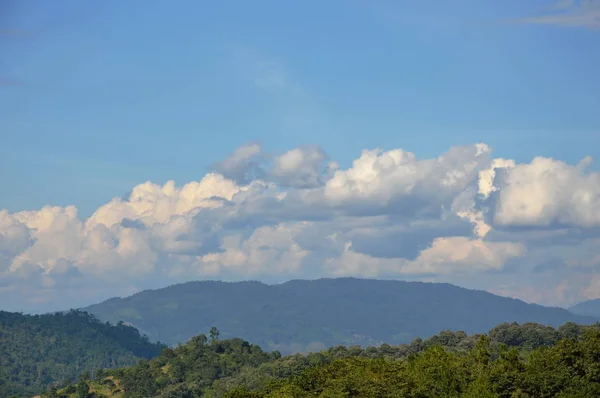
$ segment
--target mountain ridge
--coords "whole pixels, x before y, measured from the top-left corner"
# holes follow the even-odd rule
[[[116,322],[121,320],[134,326],[154,340],[159,340],[171,345],[182,343],[202,331],[214,326],[218,327],[224,338],[244,335],[251,342],[271,350],[279,350],[283,353],[304,352],[342,344],[375,345],[383,343],[397,344],[409,342],[416,337],[428,337],[442,330],[463,330],[469,333],[478,333],[504,322],[536,322],[556,327],[570,321],[582,324],[596,323],[595,318],[576,315],[562,308],[526,303],[521,300],[499,296],[485,291],[468,289],[445,283],[421,282],[351,278],[323,278],[311,280],[297,279],[271,285],[256,281],[231,282],[211,281],[193,281],[152,290],[146,290],[124,298],[113,298],[83,309],[105,321]]]
[[[596,318],[600,318],[600,298],[598,299],[594,299],[581,302],[575,305],[568,308],[569,311],[579,315],[587,316],[591,316]]]

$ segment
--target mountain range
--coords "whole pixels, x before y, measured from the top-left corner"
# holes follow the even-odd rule
[[[122,321],[137,328],[152,340],[157,340],[172,346],[182,343],[214,326],[219,329],[223,338],[243,337],[267,350],[277,350],[284,354],[313,351],[338,345],[375,345],[383,343],[396,344],[407,343],[418,337],[425,338],[443,330],[460,330],[469,333],[483,333],[498,324],[506,322],[533,322],[556,327],[568,322],[591,324],[597,322],[595,317],[575,314],[564,309],[546,307],[492,294],[487,292],[467,289],[448,284],[348,278],[296,280],[270,286],[260,282],[229,282],[207,281],[183,283],[156,290],[147,290],[125,298],[114,298],[83,309],[102,320],[114,323]]]

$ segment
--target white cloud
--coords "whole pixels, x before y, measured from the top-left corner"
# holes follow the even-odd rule
[[[588,158],[577,166],[542,157],[524,165],[508,159],[492,159],[490,148],[483,144],[453,148],[436,158],[422,159],[404,150],[365,150],[349,169],[341,169],[318,147],[297,147],[281,154],[266,154],[259,145],[251,144],[238,149],[201,179],[178,187],[172,180],[163,185],[147,182],[134,187],[127,198],[115,198],[99,208],[87,219],[81,219],[75,206],[45,208],[11,214],[0,210],[0,298],[8,309],[59,308],[90,303],[117,294],[199,278],[279,280],[293,278],[350,275],[358,276],[435,278],[451,280],[467,273],[472,278],[490,272],[510,274],[516,265],[523,276],[550,253],[561,269],[595,273],[600,267],[596,230],[600,225],[600,173],[587,172]],[[579,281],[569,299],[591,295]],[[503,288],[517,295],[527,291],[525,284]],[[541,242],[555,239],[563,243],[553,249],[543,248]],[[73,297],[81,297],[82,302],[73,303]],[[561,279],[546,282],[560,284]],[[539,300],[551,300],[542,294]]]
[[[591,227],[600,225],[600,173],[596,172],[586,173],[585,168],[591,163],[591,158],[586,158],[577,165],[572,166],[560,161],[548,158],[536,157],[531,163],[518,165],[497,169],[493,177],[494,191],[491,196],[493,200],[493,223],[497,226],[549,226],[553,224],[575,226]]]
[[[525,252],[525,248],[522,244],[510,242],[486,242],[480,239],[471,239],[464,237],[444,237],[435,239],[431,247],[421,252],[420,256],[403,271],[407,273],[423,273],[446,274],[461,271],[474,271],[497,270],[502,269],[504,265],[509,259],[522,256]]]
[[[588,300],[596,299],[600,298],[600,274],[594,274],[588,278],[588,283],[584,287],[581,292],[581,296]]]
[[[307,188],[316,187],[322,185],[339,167],[336,162],[327,162],[327,156],[321,148],[314,146],[307,146],[290,150],[279,156],[275,157],[274,164],[271,175],[276,182],[281,185],[299,188]]]
[[[409,214],[417,212],[439,214],[445,206],[449,208],[453,200],[457,196],[473,183],[479,170],[489,164],[488,156],[490,149],[484,143],[467,147],[454,147],[438,158],[420,160],[412,153],[399,149],[383,152],[379,150],[364,150],[359,158],[353,162],[353,166],[347,170],[338,170],[325,185],[324,194],[326,200],[333,205],[348,208],[361,208],[371,212],[380,209],[389,212]]]
[[[288,224],[281,224],[274,226],[265,226],[258,228],[246,239],[239,235],[228,236],[222,241],[223,252],[210,253],[197,258],[196,264],[203,270],[208,270],[210,274],[218,274],[220,270],[225,269],[229,272],[250,276],[255,275],[267,275],[271,273],[280,274],[293,274],[298,272],[302,266],[302,261],[309,251],[303,250],[295,240],[296,235],[306,226],[302,223]]]
[[[26,250],[33,242],[32,238],[29,233],[29,228],[14,217],[5,210],[0,210],[0,275],[8,270],[14,258],[19,254]]]
[[[434,239],[430,247],[422,251],[418,257],[413,261],[403,258],[377,258],[353,250],[351,242],[346,242],[343,253],[339,257],[327,259],[326,266],[333,275],[342,276],[357,275],[369,277],[375,277],[393,275],[417,275],[434,274],[439,275],[456,273],[460,274],[502,269],[507,260],[523,255],[525,251],[523,245],[509,242],[485,242],[479,239],[472,239],[464,237],[444,237]]]
[[[261,168],[261,162],[266,159],[262,151],[262,147],[256,143],[242,146],[238,148],[231,154],[222,161],[213,165],[213,169],[224,176],[237,182],[242,183],[250,181],[254,179],[262,177],[263,172]]]

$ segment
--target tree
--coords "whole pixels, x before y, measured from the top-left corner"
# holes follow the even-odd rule
[[[90,388],[86,380],[82,379],[77,385],[76,392],[78,398],[88,398],[89,392],[90,392]]]
[[[102,380],[104,379],[106,375],[106,371],[103,369],[101,368],[97,370],[95,374],[96,379],[101,381]]]
[[[49,391],[41,395],[44,398],[59,398],[57,386],[52,386],[49,390]],[[15,398],[18,396],[14,396]],[[11,398],[13,397],[8,397]]]
[[[218,340],[220,333],[216,327],[214,326],[212,327],[211,327],[209,335],[212,342]]]

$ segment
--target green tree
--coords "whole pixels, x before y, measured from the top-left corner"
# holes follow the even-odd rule
[[[209,334],[211,341],[215,341],[218,340],[220,333],[218,329],[214,326],[212,327],[211,328]]]
[[[89,384],[86,380],[82,378],[77,385],[76,389],[76,393],[78,398],[88,398],[90,390]]]

